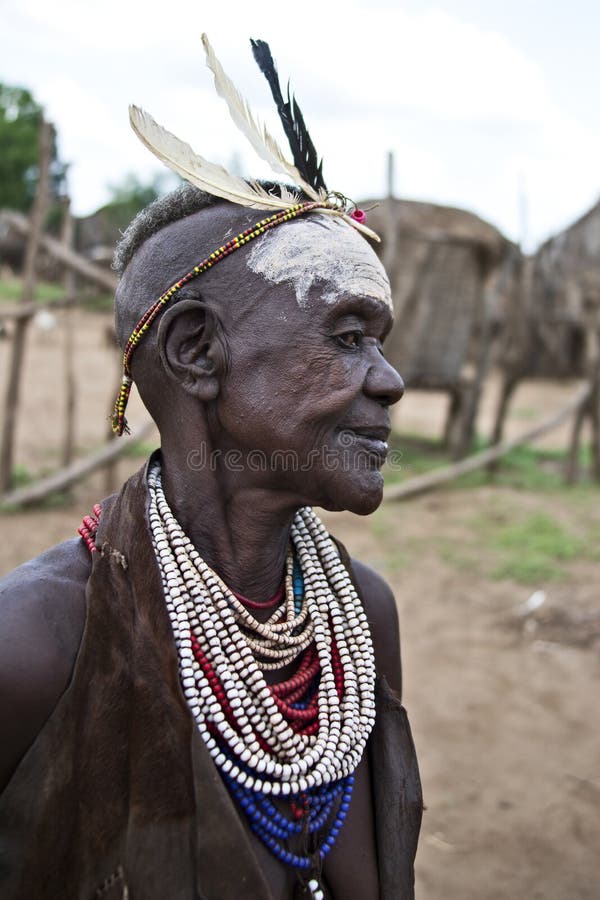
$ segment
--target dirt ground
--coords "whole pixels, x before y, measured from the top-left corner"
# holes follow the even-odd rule
[[[401,504],[385,506],[367,520],[344,514],[325,516],[329,525],[354,554],[387,576],[396,594],[401,621],[405,704],[409,713],[419,756],[426,807],[417,862],[417,895],[420,900],[592,900],[600,899],[600,599],[599,594],[600,552],[595,552],[595,535],[600,536],[600,491],[594,487],[540,491],[486,485],[448,489]],[[24,477],[53,467],[59,459],[57,425],[61,420],[62,387],[61,330],[32,332],[18,441],[19,470]],[[57,506],[0,517],[0,575],[55,542],[73,535],[83,514],[106,492],[105,476],[94,475]],[[100,316],[78,316],[77,327],[81,381],[77,444],[89,449],[102,443],[116,370],[102,334],[107,320]],[[498,534],[514,521],[536,521],[555,521],[584,548],[558,562],[559,569],[532,582],[498,571]],[[514,401],[509,434],[525,429],[560,406],[576,385],[526,384]],[[445,401],[434,395],[414,394],[403,399],[396,422],[401,431],[440,434]],[[489,434],[496,383],[492,379],[482,407],[478,430]],[[142,463],[140,457],[121,460],[113,477],[119,482]],[[549,436],[547,446],[565,447],[565,431]],[[135,402],[130,420],[142,421],[142,410]],[[3,375],[6,343],[0,349]]]

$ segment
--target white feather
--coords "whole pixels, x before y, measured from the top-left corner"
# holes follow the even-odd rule
[[[287,160],[277,142],[262,123],[253,115],[248,103],[225,72],[212,47],[206,34],[202,34],[202,40],[206,55],[207,64],[214,76],[215,86],[218,95],[225,100],[234,123],[249,141],[259,156],[268,163],[274,171],[287,176],[313,200],[322,199],[315,189],[304,181],[297,167]]]
[[[362,234],[379,243],[381,239],[378,234],[367,226],[358,222],[349,215],[343,214],[343,219]]]
[[[230,174],[224,167],[210,162],[194,152],[192,148],[156,122],[151,115],[133,105],[129,107],[130,120],[133,130],[146,147],[165,164],[184,179],[210,194],[240,205],[255,208],[280,210],[285,209],[290,205],[289,192],[283,197],[277,197],[269,193],[255,182],[249,184],[241,178]]]
[[[281,198],[285,202],[288,207],[300,203],[301,201],[298,194],[288,189],[286,185],[279,183],[278,188]]]

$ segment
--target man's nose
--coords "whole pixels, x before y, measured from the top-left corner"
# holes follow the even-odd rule
[[[367,373],[364,387],[365,393],[372,397],[386,407],[394,404],[400,400],[404,393],[405,389],[404,381],[398,372],[385,358],[378,350],[377,356]]]

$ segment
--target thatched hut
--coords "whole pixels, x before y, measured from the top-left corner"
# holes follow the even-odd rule
[[[505,291],[514,267],[515,249],[496,228],[473,214],[459,209],[420,202],[393,199],[385,201],[369,213],[369,223],[383,238],[378,248],[391,280],[396,312],[396,323],[386,345],[386,355],[399,370],[410,389],[444,391],[450,393],[451,401],[445,436],[454,455],[459,456],[467,452],[471,442],[483,378],[487,370],[499,305],[498,296]]]
[[[503,376],[501,395],[492,440],[500,440],[510,399],[518,383],[525,378],[575,378],[588,376],[591,363],[590,341],[595,327],[595,309],[600,273],[600,202],[567,229],[545,242],[533,256],[523,260],[520,289],[506,296],[503,333],[498,360]]]

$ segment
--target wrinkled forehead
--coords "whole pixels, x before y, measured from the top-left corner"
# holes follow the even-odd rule
[[[368,297],[380,302],[393,312],[389,279],[376,254],[364,238],[347,223],[326,215],[314,215],[309,218],[276,228],[256,241],[250,249],[246,261],[249,269],[266,280],[275,284],[288,283],[293,287],[298,304],[302,307],[306,306],[312,286],[318,282],[322,287],[320,297],[326,303],[331,303],[344,296]]]

